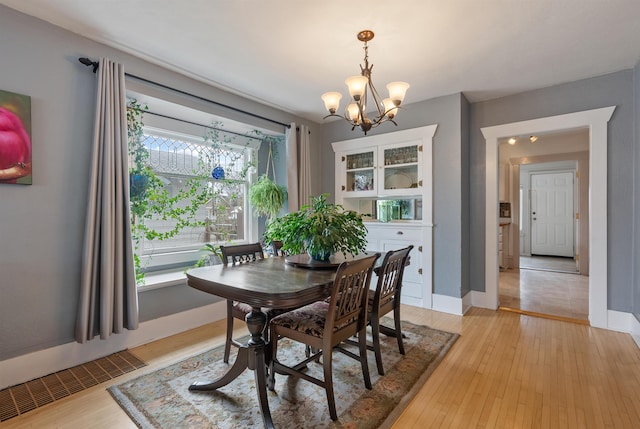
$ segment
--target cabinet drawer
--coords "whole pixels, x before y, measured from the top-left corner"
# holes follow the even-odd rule
[[[422,233],[423,229],[419,226],[409,226],[405,224],[404,225],[399,223],[395,224],[385,224],[383,225],[370,223],[365,225],[368,231],[367,237],[374,240],[389,239],[420,241],[422,238]]]

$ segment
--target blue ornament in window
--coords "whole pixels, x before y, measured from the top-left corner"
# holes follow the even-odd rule
[[[219,166],[218,166],[214,168],[212,172],[212,177],[217,180],[224,179],[225,177],[225,172],[223,167]]]

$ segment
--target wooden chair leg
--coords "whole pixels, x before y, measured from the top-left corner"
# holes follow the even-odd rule
[[[330,349],[324,351],[322,356],[324,373],[324,386],[325,388],[330,416],[333,421],[337,420],[337,413],[334,394],[332,372],[332,350]]]
[[[394,317],[396,336],[398,344],[400,354],[405,356],[405,352],[403,342],[403,335],[401,329],[401,325],[400,310],[399,306],[394,309]]]
[[[366,328],[365,324],[358,334],[359,342],[360,360],[362,368],[363,375],[365,383],[365,387],[370,390],[372,389],[372,386],[369,372],[367,356]]]
[[[225,364],[229,362],[230,351],[232,342],[233,330],[233,303],[231,300],[227,300],[227,319],[226,338],[224,354],[223,360]]]
[[[382,362],[380,342],[380,330],[379,319],[377,315],[371,315],[371,326],[372,334],[373,348],[375,356],[377,368],[379,375],[384,375],[383,363]]]

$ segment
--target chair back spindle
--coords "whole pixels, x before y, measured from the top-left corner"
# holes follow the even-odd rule
[[[260,243],[254,243],[250,244],[245,244],[225,246],[221,244],[220,248],[222,255],[222,262],[226,265],[233,265],[248,262],[252,262],[258,259],[264,259],[264,254],[263,249]]]

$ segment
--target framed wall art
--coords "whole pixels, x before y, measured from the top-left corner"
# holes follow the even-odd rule
[[[29,96],[0,90],[0,184],[21,184],[28,185],[32,184],[31,123],[31,100]]]

